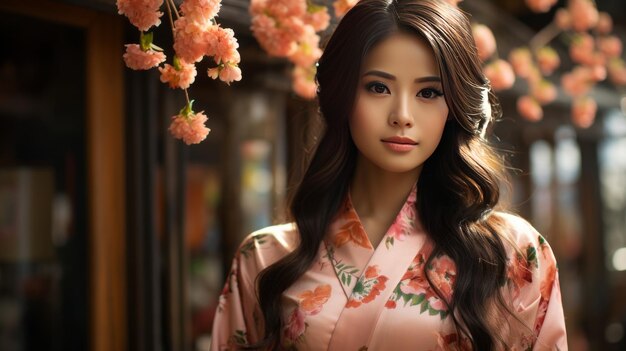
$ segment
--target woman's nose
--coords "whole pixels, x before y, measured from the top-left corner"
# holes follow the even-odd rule
[[[411,114],[409,103],[409,99],[406,97],[399,97],[394,107],[390,112],[389,119],[389,124],[395,127],[412,127],[413,123],[413,118]]]

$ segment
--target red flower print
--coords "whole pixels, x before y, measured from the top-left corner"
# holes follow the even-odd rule
[[[459,338],[457,334],[453,333],[446,335],[439,333],[438,336],[438,346],[432,351],[471,351],[472,347],[471,343],[468,338],[461,338],[459,343]]]
[[[538,307],[537,316],[535,320],[535,333],[538,334],[543,324],[545,319],[548,306],[548,300],[544,300],[542,297],[540,301]]]
[[[386,287],[386,282],[388,281],[388,277],[379,274],[379,269],[376,265],[367,267],[364,274],[360,277],[355,285],[351,296],[346,305],[346,307],[358,307],[362,304],[372,302]]]
[[[371,249],[373,248],[361,224],[355,211],[351,210],[344,215],[344,218],[347,222],[343,224],[334,237],[333,243],[336,247],[340,247],[348,242],[352,242],[359,246],[367,249]]]
[[[385,307],[391,309],[395,309],[397,306],[395,301],[393,300],[388,300],[385,305]]]
[[[430,272],[430,277],[432,282],[439,290],[448,303],[451,301],[456,274],[456,267],[452,259],[445,255],[437,258],[433,261],[433,268]]]
[[[322,308],[323,304],[327,302],[330,296],[331,292],[331,286],[327,284],[319,286],[313,291],[309,290],[305,291],[298,295],[301,300],[300,306],[305,313],[309,315],[314,315],[320,312]]]
[[[416,216],[416,211],[414,207],[415,206],[405,205],[402,209],[398,216],[389,229],[387,233],[388,237],[393,238],[396,240],[402,241],[405,239],[406,235],[410,235],[414,228]]]
[[[530,269],[530,264],[528,260],[521,255],[519,253],[512,262],[509,262],[507,269],[507,279],[513,284],[514,292],[514,297],[518,297],[517,296],[521,287],[526,284],[532,282],[532,272]]]
[[[552,291],[552,287],[555,279],[557,270],[555,265],[551,263],[547,269],[546,275],[542,281],[540,285],[540,289],[541,295],[543,299],[548,300]]]
[[[284,334],[286,341],[293,343],[304,334],[306,326],[304,321],[305,315],[302,310],[298,307],[296,307],[291,314],[284,328]]]

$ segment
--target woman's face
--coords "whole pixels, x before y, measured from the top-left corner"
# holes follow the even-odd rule
[[[374,47],[364,58],[357,92],[355,108],[350,120],[350,131],[355,144],[359,151],[359,162],[367,162],[371,165],[384,171],[398,173],[415,172],[419,175],[422,165],[432,154],[440,141],[448,115],[448,107],[443,95],[441,79],[432,49],[418,36],[402,33],[395,33]]]

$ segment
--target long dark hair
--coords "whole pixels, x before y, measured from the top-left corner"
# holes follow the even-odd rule
[[[278,348],[282,329],[281,294],[310,268],[332,220],[345,197],[355,169],[357,150],[350,136],[348,119],[353,110],[362,61],[372,47],[395,32],[413,33],[426,41],[432,49],[438,64],[449,115],[440,144],[425,164],[417,184],[417,209],[424,226],[435,245],[429,261],[440,254],[446,254],[456,262],[457,274],[452,301],[447,301],[457,332],[470,340],[474,350],[491,350],[506,343],[495,323],[499,311],[509,312],[499,291],[506,281],[506,252],[499,229],[498,216],[490,216],[499,199],[499,181],[502,177],[503,164],[480,134],[486,122],[499,116],[495,108],[490,116],[485,115],[483,94],[490,84],[483,75],[467,17],[457,8],[437,0],[361,0],[340,22],[320,58],[317,73],[319,108],[326,127],[309,165],[292,199],[291,216],[297,225],[301,241],[294,251],[261,272],[258,278],[258,296],[265,323],[265,338],[262,344],[266,348]],[[491,106],[497,106],[495,96],[489,92]],[[439,296],[444,296],[431,284]]]

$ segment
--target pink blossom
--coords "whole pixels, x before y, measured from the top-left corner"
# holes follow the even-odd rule
[[[219,73],[219,79],[224,82],[228,84],[229,84],[234,81],[240,81],[242,77],[241,71],[239,67],[235,64],[231,64],[229,63],[224,65],[224,66]]]
[[[609,77],[612,83],[618,86],[626,85],[626,64],[622,59],[616,58],[609,61],[608,67],[608,71]]]
[[[541,120],[543,117],[543,111],[541,107],[537,101],[532,97],[527,95],[520,97],[517,101],[517,110],[520,115],[528,120],[535,122]]]
[[[206,38],[205,42],[207,43],[206,51],[206,55],[214,57],[215,62],[219,64],[221,63],[228,62],[239,63],[240,57],[237,51],[239,45],[234,35],[234,31],[229,28],[223,28],[217,25],[208,28],[205,34]]]
[[[593,82],[591,69],[581,66],[577,66],[574,70],[568,73],[562,75],[561,80],[561,85],[566,93],[574,97],[580,96],[585,94],[591,89]]]
[[[266,9],[268,13],[272,16],[276,18],[301,17],[305,16],[306,8],[306,1],[302,0],[268,0],[266,3]]]
[[[123,56],[126,66],[134,70],[146,70],[157,66],[161,63],[165,61],[166,57],[162,52],[152,50],[142,51],[140,45],[136,44],[125,44],[126,52]]]
[[[433,268],[430,272],[431,281],[439,290],[443,297],[447,302],[451,301],[453,293],[453,288],[456,276],[456,267],[454,261],[446,255],[440,256],[433,260]]]
[[[311,25],[314,29],[317,32],[325,30],[328,26],[330,22],[330,16],[328,12],[328,8],[325,6],[320,6],[312,7],[310,5],[304,18],[304,23]]]
[[[589,65],[593,64],[593,59],[594,49],[595,43],[593,37],[587,33],[582,33],[575,36],[570,46],[570,51],[569,49],[570,56],[574,62]]]
[[[491,30],[486,26],[481,24],[477,24],[472,27],[472,31],[476,46],[478,51],[478,55],[483,62],[493,55],[496,50],[496,41],[494,36]]]
[[[557,52],[553,48],[549,47],[543,47],[537,51],[537,61],[541,71],[543,74],[548,75],[552,74],[555,69],[560,65],[560,59]]]
[[[596,101],[589,97],[580,97],[575,100],[572,107],[572,114],[571,116],[574,123],[579,127],[584,128],[588,128],[593,124],[597,110],[597,106]]]
[[[529,75],[533,66],[532,56],[530,50],[524,47],[525,48],[517,48],[512,50],[509,55],[509,61],[516,75],[522,78],[528,78]]]
[[[221,0],[184,0],[180,6],[181,11],[184,16],[189,18],[192,20],[200,22],[207,22],[213,18],[217,15],[221,7]]]
[[[558,9],[555,15],[554,21],[557,27],[563,30],[567,30],[570,29],[572,20],[570,14],[568,10],[563,8],[559,8],[561,9]]]
[[[207,74],[210,78],[214,79],[218,79],[221,68],[221,67],[218,66],[218,67],[209,68]]]
[[[542,105],[548,104],[556,99],[557,95],[557,89],[553,84],[546,80],[543,80],[538,83],[533,85],[531,88],[531,95]]]
[[[153,26],[157,26],[161,23],[160,18],[164,13],[158,11],[163,3],[163,0],[117,0],[118,13],[121,14],[126,15],[131,23],[141,31],[146,31]]]
[[[261,47],[270,55],[281,57],[285,57],[293,53],[297,48],[297,44],[293,35],[293,34],[285,30],[279,30],[275,20],[263,14],[252,17],[252,27],[251,28]]]
[[[527,5],[532,11],[542,13],[549,11],[552,7],[556,4],[557,0],[526,0]]]
[[[204,125],[208,118],[203,112],[201,112],[194,114],[192,110],[188,115],[182,112],[178,115],[172,117],[172,122],[169,128],[170,133],[176,138],[181,139],[188,145],[193,144],[197,144],[204,140],[210,131],[211,130]]]
[[[595,29],[599,34],[604,35],[608,34],[612,31],[613,27],[613,21],[611,17],[608,13],[604,12],[600,12],[599,15],[598,22]]]
[[[193,63],[201,61],[207,49],[207,45],[205,33],[211,25],[209,22],[205,23],[194,21],[184,16],[182,16],[175,21],[174,26],[174,44],[173,46],[177,56],[187,62]]]
[[[512,87],[515,81],[515,75],[512,67],[506,60],[499,59],[487,65],[484,69],[484,73],[486,77],[490,80],[492,89],[496,91],[504,90],[508,89]]]
[[[306,26],[310,30],[306,35],[302,37],[299,43],[297,50],[288,57],[290,61],[297,65],[306,67],[312,65],[321,57],[322,51],[319,47],[319,36],[316,34],[311,26]]]
[[[304,334],[306,326],[305,323],[305,315],[299,307],[296,307],[291,314],[284,328],[284,333],[285,339],[291,343],[293,343],[300,337]]]
[[[358,1],[359,0],[336,0],[333,4],[335,15],[337,17],[343,17],[347,11],[354,7]]]
[[[577,31],[582,32],[590,29],[596,26],[598,21],[599,17],[598,11],[594,4],[591,0],[569,0],[568,9],[572,19],[571,24],[573,29]]]
[[[179,61],[178,68],[175,67],[168,64],[165,64],[163,68],[159,67],[161,74],[160,78],[161,82],[169,84],[170,88],[174,88],[187,89],[194,81],[197,74],[195,64],[189,64],[183,61]]]
[[[616,36],[606,36],[608,37],[603,37],[598,40],[598,46],[601,52],[605,54],[609,58],[615,57],[619,57],[622,52],[622,41]]]
[[[315,66],[307,67],[295,66],[292,72],[293,89],[296,94],[306,99],[312,99],[316,96],[316,92],[317,86],[314,80],[315,70]]]
[[[595,65],[590,67],[590,72],[591,72],[590,76],[592,80],[597,82],[605,80],[607,76],[607,70],[605,66],[603,65]]]

